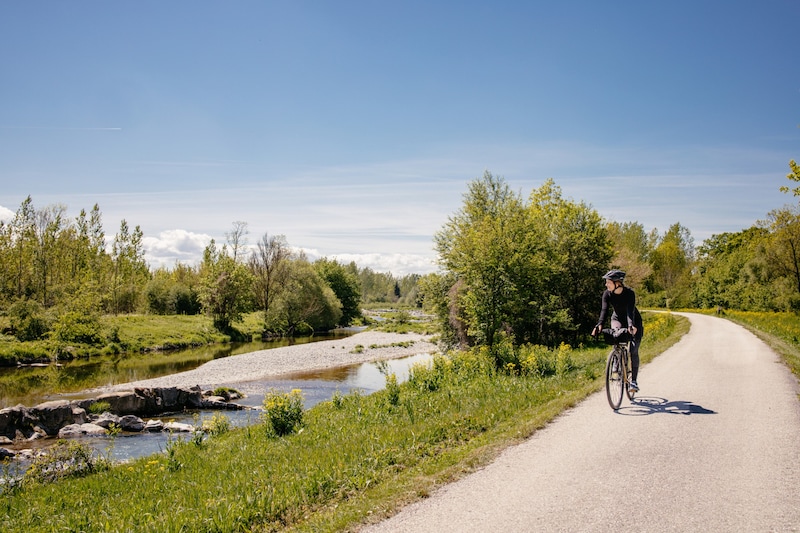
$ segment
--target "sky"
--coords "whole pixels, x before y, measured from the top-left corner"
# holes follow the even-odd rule
[[[126,1],[0,1],[0,219],[9,219],[29,195],[36,209],[62,204],[72,218],[98,204],[108,239],[116,235],[122,220],[144,231],[145,257],[153,268],[197,263],[210,239],[223,244],[236,222],[246,222],[250,246],[266,235],[284,235],[288,243],[313,259],[325,257],[400,276],[437,270],[433,237],[462,206],[468,184],[488,170],[525,197],[551,178],[566,198],[592,206],[606,221],[635,222],[662,233],[677,222],[689,230],[697,245],[714,234],[744,230],[795,199],[779,192],[792,159],[800,159],[800,49],[796,29],[800,8],[798,0],[550,1],[350,1]]]

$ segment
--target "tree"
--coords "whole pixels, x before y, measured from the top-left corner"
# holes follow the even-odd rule
[[[667,308],[673,305],[687,305],[689,297],[688,290],[690,286],[689,279],[694,262],[695,252],[693,239],[688,229],[676,223],[669,228],[653,251],[651,261],[653,272],[652,278],[657,289],[664,291]],[[686,289],[685,295],[682,289]]]
[[[289,272],[285,281],[285,288],[276,300],[273,313],[278,327],[288,336],[292,336],[303,333],[310,333],[314,331],[331,329],[337,325],[341,318],[341,304],[332,290],[308,261],[303,255],[291,261]]]
[[[800,209],[796,207],[787,207],[769,212],[767,223],[770,230],[770,237],[768,241],[767,254],[768,264],[772,265],[776,275],[790,278],[794,293],[800,294]]]
[[[293,256],[284,235],[269,236],[266,232],[257,244],[256,249],[250,258],[249,266],[254,279],[254,292],[261,311],[263,311],[265,327],[267,325],[272,304],[285,288],[284,284],[288,274],[288,263]]]
[[[252,277],[248,268],[234,260],[224,245],[219,251],[213,238],[204,251],[203,259],[200,267],[201,285],[200,298],[206,312],[211,316],[214,325],[219,331],[231,333],[232,323],[241,320],[244,312],[248,310],[250,299],[250,289],[252,285]]]
[[[227,243],[230,247],[233,260],[236,262],[240,261],[243,249],[247,246],[247,235],[249,232],[247,228],[247,222],[239,221],[235,221],[231,231],[225,234],[226,235]]]
[[[612,254],[612,245],[605,226],[599,214],[583,202],[579,203],[563,198],[561,190],[552,180],[547,180],[539,189],[532,191],[528,214],[539,227],[538,233],[544,236],[546,245],[540,247],[541,253],[548,259],[541,269],[549,284],[542,292],[548,296],[538,300],[540,329],[532,333],[531,340],[548,344],[554,344],[562,341],[567,334],[576,339],[579,331],[586,330],[596,322],[598,291],[602,274],[608,269]]]
[[[609,222],[606,227],[610,239],[613,244],[614,255],[611,261],[611,267],[620,269],[626,272],[626,283],[636,289],[642,286],[643,282],[652,275],[652,267],[649,262],[652,252],[654,239],[658,236],[645,232],[643,225],[637,222],[620,223],[616,222]]]
[[[692,306],[703,308],[766,309],[772,305],[766,303],[772,300],[767,280],[764,275],[766,271],[763,251],[768,232],[765,228],[755,226],[739,232],[717,234],[704,241],[697,251],[697,267],[692,282]]]
[[[791,172],[785,176],[791,181],[800,182],[800,166],[794,160],[790,160],[789,164]],[[792,192],[794,196],[800,196],[800,186],[792,188],[788,186],[781,186],[780,191],[785,193]]]
[[[336,261],[324,258],[316,261],[314,264],[315,269],[333,291],[341,304],[341,325],[346,326],[350,325],[353,321],[361,316],[361,292],[357,277]]]
[[[112,245],[112,262],[113,266],[112,285],[112,312],[117,313],[129,313],[135,311],[139,303],[139,298],[144,285],[150,277],[149,269],[144,258],[143,239],[143,234],[138,224],[131,233],[126,220],[122,219],[120,229],[116,235]]]

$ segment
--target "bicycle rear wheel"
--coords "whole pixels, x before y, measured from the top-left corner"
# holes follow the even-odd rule
[[[621,406],[624,385],[622,371],[622,363],[619,357],[618,351],[614,348],[608,356],[605,375],[606,381],[606,390],[608,402],[612,409],[616,410]]]

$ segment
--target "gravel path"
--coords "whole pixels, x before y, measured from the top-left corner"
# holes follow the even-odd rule
[[[428,336],[411,333],[404,334],[375,331],[367,331],[335,340],[314,342],[264,350],[212,360],[193,370],[156,378],[121,384],[99,389],[104,392],[109,391],[130,390],[136,387],[190,387],[198,385],[202,388],[213,388],[220,384],[233,384],[261,380],[296,373],[397,358],[439,351]],[[355,348],[359,345],[364,348],[360,351]]]
[[[800,485],[800,408],[798,382],[772,350],[745,329],[725,319],[688,313],[692,330],[678,343],[641,370],[639,383],[643,390],[633,404],[625,399],[618,413],[609,409],[604,392],[596,393],[518,446],[507,449],[495,462],[411,505],[388,520],[364,529],[364,533],[482,532],[493,531],[534,532],[542,531],[593,532],[747,531],[752,532],[800,531],[798,492]]]

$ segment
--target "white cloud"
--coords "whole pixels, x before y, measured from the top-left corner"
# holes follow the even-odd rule
[[[177,261],[187,265],[196,265],[202,258],[203,251],[213,237],[206,234],[200,234],[180,229],[161,231],[157,237],[143,237],[143,246],[145,253],[145,258],[153,269],[161,267],[172,268]]]
[[[437,267],[432,256],[400,253],[388,254],[375,253],[359,254],[352,254],[346,253],[328,256],[328,259],[332,259],[344,264],[354,262],[361,268],[369,268],[374,271],[389,273],[396,277],[402,277],[411,274],[426,274],[437,271]],[[309,259],[313,260],[321,257],[316,250],[304,250]]]
[[[7,222],[8,222],[13,219],[14,215],[15,217],[15,212],[10,210],[4,206],[0,206],[0,221]]]

